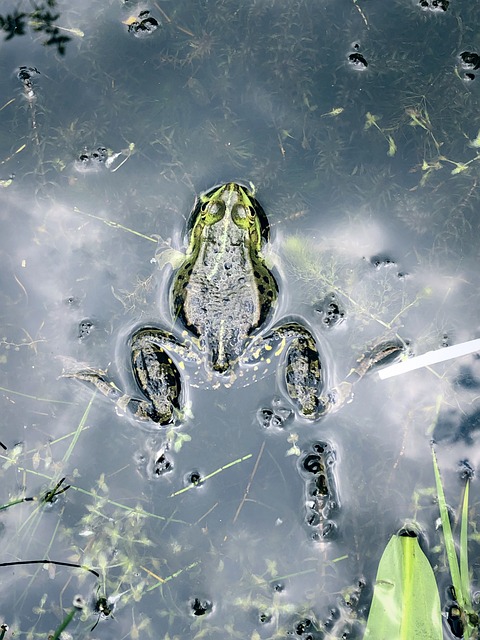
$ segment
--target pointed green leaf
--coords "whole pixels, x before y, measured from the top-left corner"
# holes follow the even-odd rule
[[[468,540],[467,536],[468,528],[468,512],[469,490],[469,480],[467,479],[465,487],[462,509],[460,540],[460,574],[463,594],[467,608],[470,610],[472,606],[470,596],[470,585],[468,563]]]
[[[468,614],[473,611],[470,588],[470,580],[468,562],[468,513],[469,491],[469,479],[467,479],[463,499],[461,523],[460,540],[460,575],[462,587],[462,593],[467,613],[464,636],[470,638],[473,632],[473,627],[470,622]]]
[[[364,639],[377,640],[442,640],[442,621],[439,596],[433,571],[426,557],[420,547],[416,537],[411,537],[394,535],[390,540],[380,560],[371,608],[369,614]]]
[[[445,548],[451,577],[459,607],[463,612],[465,609],[465,604],[459,567],[454,540],[451,528],[449,516],[439,469],[434,449],[432,448],[433,463],[439,507],[443,532]]]

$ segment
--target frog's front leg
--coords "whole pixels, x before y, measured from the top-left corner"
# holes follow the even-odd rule
[[[313,334],[305,327],[297,322],[290,322],[273,328],[265,337],[259,338],[252,343],[246,355],[245,361],[250,364],[264,360],[270,361],[272,353],[283,358],[284,372],[284,381],[287,393],[303,417],[313,420],[325,414],[329,408],[329,402],[326,397],[322,397],[323,379],[321,361]]]

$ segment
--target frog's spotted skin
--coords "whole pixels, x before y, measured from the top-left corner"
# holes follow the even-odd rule
[[[181,339],[163,328],[142,327],[133,334],[131,341],[131,361],[134,379],[143,397],[137,398],[124,394],[100,371],[88,368],[64,374],[94,385],[98,390],[140,421],[158,426],[169,424],[181,417],[184,402],[181,371],[188,362],[204,368],[205,376],[229,385],[235,380],[237,364],[244,364],[259,367],[262,362],[269,364],[273,356],[280,356],[284,365],[284,388],[301,416],[314,420],[339,403],[340,394],[321,396],[323,384],[320,358],[313,335],[301,322],[291,321],[276,326],[263,336],[262,329],[271,315],[278,297],[278,287],[275,277],[266,265],[262,252],[263,245],[268,241],[268,221],[262,208],[250,191],[237,183],[228,183],[206,193],[198,199],[189,222],[189,245],[183,262],[173,276],[170,292],[172,315],[182,323],[185,329]],[[357,377],[362,377],[370,366],[369,361],[356,369]],[[372,365],[381,359],[380,350],[372,359]],[[352,385],[346,382],[342,394]]]
[[[278,296],[278,288],[275,278],[266,266],[261,251],[263,239],[267,231],[266,217],[257,201],[243,188],[234,183],[219,188],[201,198],[192,215],[190,242],[186,258],[173,279],[171,302],[174,315],[179,318],[188,330],[200,339],[200,348],[206,355],[212,370],[222,374],[230,372],[242,356],[248,336],[265,322]]]

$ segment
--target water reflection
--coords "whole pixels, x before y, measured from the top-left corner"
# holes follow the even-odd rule
[[[147,433],[111,410],[107,401],[60,378],[64,357],[128,372],[127,340],[134,328],[151,320],[169,327],[167,250],[182,250],[182,231],[196,194],[224,181],[253,181],[272,225],[272,263],[280,274],[279,318],[297,314],[311,326],[319,345],[329,387],[343,381],[362,354],[379,341],[399,339],[415,354],[476,337],[478,296],[477,80],[464,80],[461,53],[473,53],[475,16],[472,4],[460,0],[437,14],[411,2],[365,6],[345,0],[337,3],[192,3],[146,7],[160,26],[138,39],[124,22],[145,9],[85,2],[62,13],[60,25],[84,32],[70,41],[62,58],[28,35],[3,44],[2,102],[0,106],[1,288],[0,380],[2,413],[0,469],[3,505],[31,496],[45,496],[64,476],[71,487],[50,506],[38,500],[18,503],[0,511],[1,561],[50,559],[82,564],[99,572],[99,579],[76,568],[51,565],[1,567],[1,620],[11,627],[5,638],[54,632],[80,592],[86,600],[85,614],[75,616],[66,630],[81,637],[98,621],[94,637],[263,637],[361,637],[379,556],[391,534],[414,518],[425,533],[431,561],[443,568],[429,442],[434,437],[448,501],[456,507],[460,494],[458,462],[478,468],[477,357],[471,356],[383,382],[371,371],[356,385],[352,400],[312,425],[292,415],[271,374],[248,386],[225,389],[192,388],[190,414],[181,428]],[[301,466],[320,442],[336,454],[332,474],[306,471]],[[334,536],[312,541],[312,525],[305,524],[307,506],[336,525]],[[368,65],[360,74],[347,63],[354,42]],[[18,74],[22,69],[39,70],[30,79],[36,100],[30,102]],[[443,605],[447,606],[448,572],[438,569]],[[478,501],[474,480],[470,505]]]

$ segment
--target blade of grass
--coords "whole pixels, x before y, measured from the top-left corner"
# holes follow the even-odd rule
[[[465,602],[468,608],[471,609],[470,588],[468,560],[468,541],[467,537],[468,527],[468,513],[469,491],[469,481],[467,478],[463,499],[461,523],[460,540],[460,574],[462,586],[462,590],[465,598]]]
[[[460,572],[449,516],[439,469],[434,449],[432,448],[432,455],[439,507],[443,531],[445,547],[450,573],[458,605],[463,612],[466,605],[464,597]]]
[[[469,493],[469,479],[467,477],[463,499],[461,522],[460,539],[460,574],[463,596],[466,608],[465,625],[465,637],[470,638],[474,628],[469,619],[469,613],[473,611],[470,588],[470,581],[468,559],[468,515]]]

